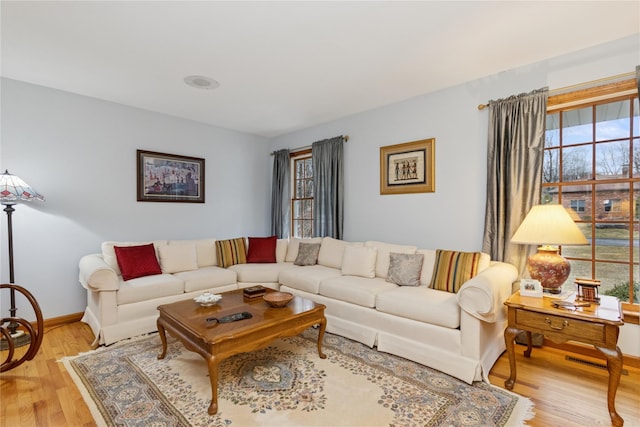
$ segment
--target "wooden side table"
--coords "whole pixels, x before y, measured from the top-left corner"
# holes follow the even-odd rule
[[[612,423],[615,427],[622,426],[624,422],[615,409],[615,397],[620,380],[623,362],[622,353],[617,344],[620,326],[624,324],[620,303],[615,297],[601,296],[600,304],[592,303],[590,307],[584,307],[573,310],[555,308],[552,304],[553,298],[523,297],[517,291],[505,303],[508,309],[508,325],[504,333],[505,342],[510,366],[510,376],[505,382],[505,387],[512,391],[516,378],[516,366],[514,350],[514,340],[518,332],[525,331],[528,339],[528,346],[524,353],[525,357],[530,357],[532,349],[531,340],[531,333],[539,333],[557,343],[575,341],[595,346],[606,357],[609,376],[607,399],[608,408]]]

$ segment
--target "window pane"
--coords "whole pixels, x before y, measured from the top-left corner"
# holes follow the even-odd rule
[[[591,179],[592,173],[592,145],[580,146],[565,148],[563,149],[562,154],[563,181],[566,182],[570,181],[587,180]]]
[[[624,178],[628,177],[629,149],[629,140],[617,142],[602,143],[596,144],[596,179]]]
[[[312,198],[314,197],[313,190],[313,181],[311,180],[305,180],[305,190],[304,197],[307,198]]]
[[[634,113],[633,118],[633,136],[636,137],[640,136],[640,107],[638,98],[635,98],[633,104],[633,109]]]
[[[543,187],[542,190],[541,200],[541,204],[557,204],[558,202],[558,191],[559,191],[558,187]]]
[[[623,264],[600,262],[596,262],[595,267],[596,271],[595,276],[602,281],[599,290],[599,294],[606,294],[617,288],[622,287],[614,294],[623,301],[628,301],[629,299],[628,285],[629,287],[629,266]]]
[[[310,158],[305,161],[305,177],[307,177],[308,178],[313,176],[313,172],[311,158]]]
[[[299,238],[303,237],[303,234],[302,221],[296,220],[294,220],[292,224],[293,228],[293,237],[297,237]]]
[[[554,113],[552,114],[547,114],[546,119],[545,145],[545,147],[555,147],[560,145],[560,134],[559,113]]]
[[[559,173],[559,154],[561,150],[557,149],[544,150],[543,171],[543,182],[548,183],[552,183],[559,182],[560,178]]]
[[[573,209],[575,215],[574,220],[591,221],[592,217],[592,185],[576,185],[564,186],[562,191],[563,206]],[[580,206],[580,209],[576,209],[576,206]]]
[[[294,200],[293,203],[293,219],[297,219],[302,218],[302,201],[298,200]]]
[[[303,228],[303,237],[307,238],[312,237],[312,221],[307,221],[304,221]]]
[[[632,169],[633,177],[638,178],[636,177],[640,177],[640,139],[634,139],[633,142],[633,147],[632,166],[631,164]]]
[[[629,137],[630,133],[630,120],[629,99],[622,101],[596,105],[596,140],[598,141],[615,139]]]
[[[596,221],[628,221],[632,213],[633,205],[632,201],[630,200],[629,183],[613,183],[609,184],[600,184],[596,186],[595,205],[594,204]]]
[[[564,146],[571,144],[589,142],[593,141],[592,118],[592,108],[590,107],[567,111],[562,112],[563,116],[562,142]]]
[[[295,198],[304,198],[304,180],[296,180],[295,185],[296,186],[295,191]]]
[[[600,226],[596,225],[596,259],[601,260],[607,260],[628,262],[630,253],[629,242],[629,233],[628,226],[621,224],[600,224]],[[626,276],[628,279],[628,271]]]
[[[297,166],[295,167],[296,173],[296,179],[300,179],[304,178],[304,160],[296,160],[295,165]]]
[[[313,204],[312,200],[303,200],[303,218],[308,219],[314,218],[312,216]]]
[[[591,270],[591,262],[585,261],[569,260],[571,268],[570,276],[562,287],[563,290],[570,291],[572,292],[577,290],[575,283],[575,278],[591,278],[592,273]],[[569,255],[565,252],[563,247],[563,256],[567,257]]]

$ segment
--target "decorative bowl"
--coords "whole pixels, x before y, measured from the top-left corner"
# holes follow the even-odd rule
[[[271,292],[264,295],[263,298],[271,307],[279,308],[284,307],[293,299],[293,294],[286,292]]]
[[[222,296],[218,294],[214,294],[207,292],[206,292],[198,296],[193,299],[202,306],[211,306],[215,304],[221,299],[222,299]]]

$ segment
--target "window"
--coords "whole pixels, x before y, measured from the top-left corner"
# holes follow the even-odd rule
[[[544,155],[542,203],[560,203],[573,210],[574,219],[590,242],[589,246],[566,246],[561,248],[563,256],[571,261],[572,271],[566,287],[573,290],[573,279],[577,277],[596,278],[601,280],[600,293],[614,295],[624,302],[638,303],[639,261],[640,249],[638,212],[640,189],[640,111],[635,80],[628,80],[577,92],[549,97]]]
[[[313,170],[312,165],[311,150],[307,150],[301,152],[293,153],[291,158],[293,174],[292,175],[293,185],[291,186],[292,190],[292,198],[291,205],[292,209],[291,222],[292,225],[291,236],[301,238],[313,237]]]

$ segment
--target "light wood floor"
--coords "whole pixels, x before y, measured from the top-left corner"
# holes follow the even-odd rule
[[[0,403],[1,409],[0,425],[4,427],[31,426],[95,426],[94,422],[83,400],[62,364],[58,362],[62,357],[74,355],[89,350],[93,336],[87,325],[78,322],[46,329],[42,347],[35,359],[1,375]],[[535,417],[527,425],[543,427],[585,427],[610,425],[606,402],[607,370],[591,364],[565,360],[567,355],[600,365],[602,361],[564,352],[553,348],[534,348],[532,358],[526,359],[522,354],[524,347],[517,346],[518,377],[513,391],[531,399],[535,405]],[[640,369],[624,367],[628,374],[622,376],[616,399],[617,410],[624,419],[626,427],[640,427]],[[509,373],[508,358],[503,354],[491,371],[490,381],[501,388]]]

